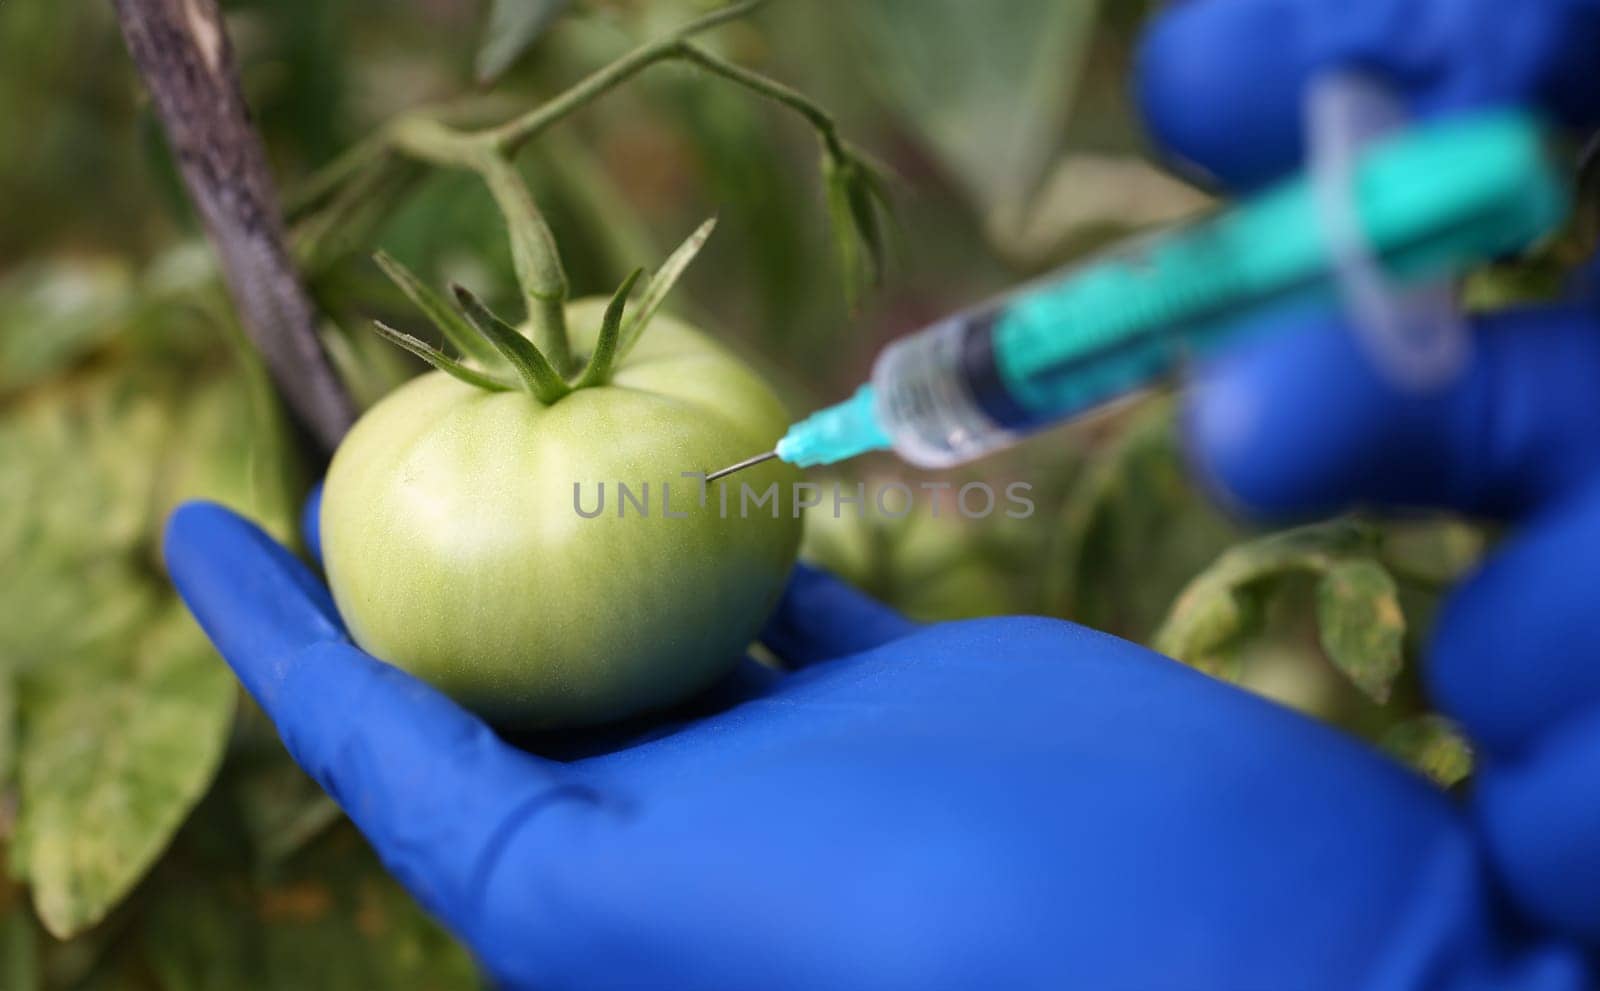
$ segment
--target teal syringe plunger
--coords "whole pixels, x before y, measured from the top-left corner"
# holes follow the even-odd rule
[[[1538,119],[1519,111],[1500,111],[1424,124],[1369,144],[1340,172],[1343,200],[1328,198],[1326,174],[1299,176],[1220,212],[1054,274],[986,306],[950,318],[889,345],[876,360],[870,380],[850,398],[794,424],[771,452],[707,476],[712,479],[773,457],[806,468],[886,448],[921,468],[957,465],[1011,444],[1035,430],[1089,411],[1168,376],[1187,360],[1213,353],[1270,322],[1249,319],[1279,306],[1349,303],[1349,257],[1364,254],[1368,270],[1398,292],[1454,279],[1490,260],[1522,249],[1557,227],[1568,211],[1568,181],[1551,157]],[[1344,215],[1329,219],[1330,202]]]

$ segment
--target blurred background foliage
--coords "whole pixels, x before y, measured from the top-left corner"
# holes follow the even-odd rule
[[[334,806],[302,776],[176,602],[162,575],[158,537],[165,512],[183,497],[214,497],[247,512],[292,544],[297,506],[318,468],[239,333],[107,3],[0,3],[0,204],[0,576],[0,988],[478,987],[471,961],[384,874]],[[813,136],[790,118],[686,67],[663,65],[536,142],[521,160],[556,233],[577,295],[608,293],[634,265],[650,266],[708,214],[721,225],[674,298],[770,375],[796,412],[836,399],[863,379],[875,350],[892,337],[1127,234],[1203,210],[1210,198],[1153,165],[1128,96],[1134,39],[1154,3],[1010,0],[1003,11],[967,0],[783,0],[704,39],[723,56],[796,85],[837,114],[843,133],[894,173],[889,268],[880,288],[852,306],[832,239]],[[1213,506],[1184,471],[1171,398],[1155,394],[1031,441],[952,480],[1032,484],[1033,518],[972,521],[922,508],[905,520],[813,517],[805,553],[922,620],[1028,611],[1070,618],[1143,642],[1352,730],[1449,785],[1469,774],[1471,754],[1422,700],[1414,662],[1441,592],[1480,556],[1486,536],[1457,520],[1337,520],[1274,533],[1249,530]],[[290,191],[385,120],[422,103],[448,101],[471,117],[498,121],[715,4],[698,0],[225,0],[246,89],[283,188]],[[399,168],[367,202],[296,214],[299,251],[341,370],[364,403],[420,369],[364,329],[375,315],[420,333],[422,322],[368,259],[381,246],[436,285],[455,279],[503,305],[515,294],[500,218],[474,176]],[[1487,305],[1529,293],[1531,264],[1479,283],[1473,296]],[[847,480],[933,481],[883,457],[835,473]]]

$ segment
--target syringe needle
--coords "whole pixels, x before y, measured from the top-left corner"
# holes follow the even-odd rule
[[[705,479],[707,483],[744,469],[777,457],[777,451],[770,451],[737,463],[733,465],[708,474]]]

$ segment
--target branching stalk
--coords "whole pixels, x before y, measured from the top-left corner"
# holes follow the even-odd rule
[[[652,66],[663,61],[682,60],[729,80],[755,94],[789,108],[803,117],[816,131],[831,158],[843,160],[849,156],[837,134],[837,126],[830,114],[798,91],[769,78],[729,62],[686,40],[689,36],[722,23],[759,5],[763,0],[751,4],[735,5],[695,22],[672,35],[644,45],[595,72],[556,97],[525,114],[477,134],[510,154],[521,148],[530,139]]]
[[[430,118],[409,118],[396,123],[391,130],[398,150],[438,165],[469,170],[481,176],[505,218],[512,248],[514,267],[538,348],[558,370],[564,370],[571,364],[571,351],[565,324],[564,307],[567,295],[567,282],[554,238],[519,172],[508,156],[482,133],[460,132]]]
[[[513,255],[514,270],[525,299],[535,343],[558,372],[565,372],[572,363],[570,343],[565,322],[565,304],[568,292],[567,281],[553,236],[521,175],[511,161],[498,152],[485,156],[480,171],[507,223]]]
[[[185,184],[205,228],[244,329],[261,354],[289,408],[330,452],[356,417],[354,403],[336,373],[318,335],[320,317],[293,262],[261,139],[254,129],[240,88],[234,56],[216,0],[113,0],[128,49],[147,86]]]
[[[753,93],[786,107],[803,117],[814,129],[830,157],[838,162],[851,157],[838,136],[836,123],[829,113],[798,91],[777,81],[725,60],[696,45],[681,41],[676,52],[679,57],[704,70],[733,82]]]
[[[541,131],[590,103],[653,64],[680,55],[679,47],[686,39],[747,15],[769,0],[746,0],[741,3],[734,3],[689,22],[668,36],[643,45],[612,63],[598,70],[555,98],[521,116],[488,131],[497,146],[513,152]]]
[[[286,223],[294,224],[339,191],[347,183],[368,169],[376,167],[392,154],[388,136],[380,131],[363,139],[341,153],[296,187],[286,194],[283,211]]]

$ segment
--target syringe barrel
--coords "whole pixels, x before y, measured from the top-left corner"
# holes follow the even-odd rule
[[[1035,290],[1024,289],[1010,300],[952,316],[889,345],[876,359],[871,378],[875,419],[901,459],[922,468],[944,468],[966,463],[1012,445],[1028,433],[1146,386],[1170,357],[1170,348],[1150,341],[1135,341],[1110,353],[1093,354],[1073,372],[1070,394],[1041,409],[1009,384],[997,360],[995,335],[1017,303],[1030,297]]]
[[[1019,435],[998,421],[986,407],[996,398],[979,394],[984,380],[974,358],[989,351],[989,322],[982,313],[954,316],[893,343],[878,355],[872,374],[876,418],[901,458],[922,468],[942,468],[964,463],[1014,443]]]

